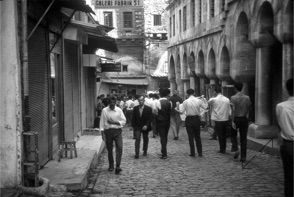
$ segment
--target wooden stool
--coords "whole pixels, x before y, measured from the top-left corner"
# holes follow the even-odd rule
[[[65,153],[65,157],[67,157],[67,152],[70,151],[70,157],[72,160],[73,156],[73,151],[75,155],[75,157],[77,157],[76,142],[74,141],[62,141],[60,145],[60,158],[64,157],[63,156],[64,151]]]

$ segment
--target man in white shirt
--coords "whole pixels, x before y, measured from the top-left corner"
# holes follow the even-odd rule
[[[123,112],[120,108],[116,106],[116,96],[115,98],[114,96],[110,98],[110,103],[108,107],[103,108],[102,112],[101,113],[100,126],[100,130],[102,134],[102,139],[106,142],[106,146],[108,151],[108,155],[109,167],[108,171],[113,171],[114,169],[113,148],[113,142],[115,142],[116,152],[116,166],[115,173],[118,174],[120,173],[121,169],[120,167],[122,154],[122,146],[123,142],[122,137],[122,128],[126,123],[126,119]]]
[[[207,102],[211,107],[211,120],[215,121],[215,130],[218,136],[220,149],[219,152],[224,154],[226,150],[226,133],[227,127],[231,112],[230,100],[226,97],[221,94],[221,87],[216,85],[215,89],[216,97],[210,98],[211,99]]]
[[[203,110],[207,109],[207,104],[206,100],[202,97],[198,98],[195,97],[194,94],[195,93],[193,89],[188,89],[187,91],[188,99],[187,99],[183,102],[182,107],[179,108],[179,102],[177,105],[176,111],[177,111],[182,114],[182,113],[186,112],[185,125],[187,132],[189,141],[190,151],[190,155],[188,156],[195,157],[195,149],[194,140],[195,138],[197,151],[199,157],[202,157],[202,145],[200,133],[200,122],[201,110]]]
[[[293,152],[294,130],[294,123],[293,119],[294,115],[294,106],[293,83],[293,78],[290,79],[286,81],[286,88],[290,97],[285,101],[278,104],[277,103],[276,110],[276,114],[279,126],[280,126],[281,130],[281,135],[283,139],[282,145],[280,147],[280,151],[283,164],[284,174],[284,195],[288,197],[293,196]]]

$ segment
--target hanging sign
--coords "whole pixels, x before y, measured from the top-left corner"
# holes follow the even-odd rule
[[[121,63],[119,62],[117,63],[101,63],[101,72],[121,72]]]

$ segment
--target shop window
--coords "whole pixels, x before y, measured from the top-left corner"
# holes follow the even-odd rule
[[[113,24],[113,13],[111,12],[105,12],[103,13],[104,15],[104,25],[109,26],[111,26],[112,28]]]
[[[124,72],[128,72],[128,65],[122,65],[122,71]]]
[[[123,15],[124,24],[124,28],[132,28],[133,26],[133,13],[131,12],[124,12]]]
[[[162,15],[153,15],[154,22],[154,26],[161,26],[162,25],[161,16]]]

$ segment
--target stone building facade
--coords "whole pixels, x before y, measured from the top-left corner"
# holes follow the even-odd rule
[[[111,59],[115,62],[121,63],[121,70],[118,72],[103,72],[99,73],[98,78],[99,78],[97,94],[109,94],[113,93],[119,95],[141,95],[145,94],[150,90],[158,90],[160,86],[170,86],[167,77],[167,72],[163,73],[161,71],[163,66],[166,65],[167,60],[166,56],[167,48],[167,16],[166,11],[167,3],[163,0],[135,0],[121,1],[113,0],[109,1],[99,0],[92,0],[91,3],[96,14],[96,18],[99,24],[115,28],[107,34],[115,38],[118,48],[118,53],[106,51],[98,52],[99,57],[106,57]],[[164,57],[166,61],[161,61]]]
[[[249,135],[256,138],[272,138],[277,136],[278,132],[275,115],[275,105],[279,102],[286,99],[287,95],[284,86],[284,82],[293,76],[293,0],[252,0],[248,1],[240,0],[184,0],[180,1],[170,0],[167,9],[169,15],[168,36],[169,42],[168,51],[169,73],[168,77],[171,85],[171,90],[177,89],[184,98],[187,88],[194,88],[197,95],[207,94],[210,88],[216,85],[220,85],[224,88],[228,87],[236,82],[244,83],[244,92],[249,95],[253,104],[252,112],[250,116],[252,123],[249,127]]]

